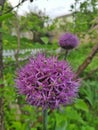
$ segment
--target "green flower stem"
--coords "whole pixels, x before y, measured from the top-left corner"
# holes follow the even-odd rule
[[[64,59],[66,60],[67,56],[68,56],[69,50],[68,51],[66,48],[65,53]]]
[[[48,127],[48,114],[47,110],[43,110],[43,130],[48,130],[47,125]]]

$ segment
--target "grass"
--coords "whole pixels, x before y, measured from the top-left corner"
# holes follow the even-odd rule
[[[55,42],[51,47],[51,44],[41,44],[37,42],[35,43],[32,42],[34,41],[25,38],[21,38],[20,42],[21,44],[20,45],[20,49],[24,49],[33,48],[31,49],[36,48],[45,48],[47,50],[51,50],[52,49],[53,50],[57,48],[57,43]],[[12,49],[16,49],[17,47],[17,37],[16,36],[12,36],[9,34],[4,33],[3,38],[3,47],[5,50]]]

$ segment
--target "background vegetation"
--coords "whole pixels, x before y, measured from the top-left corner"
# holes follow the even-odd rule
[[[4,87],[0,89],[0,103],[3,98],[3,106],[4,122],[5,128],[1,128],[1,130],[42,130],[42,125],[41,110],[29,105],[25,101],[25,97],[18,95],[15,89],[15,85],[14,81],[15,75],[16,70],[27,62],[28,62],[28,58],[20,61],[19,58],[22,57],[31,56],[31,52],[27,53],[21,54],[20,53],[22,49],[43,49],[46,54],[50,56],[51,55],[57,55],[60,60],[64,58],[64,51],[60,51],[58,44],[58,38],[54,35],[57,28],[57,20],[54,20],[50,26],[44,26],[44,23],[48,23],[50,19],[41,12],[35,13],[37,12],[31,12],[25,16],[18,17],[17,12],[11,11],[7,11],[13,8],[6,2],[3,9],[2,14],[0,14],[0,24],[2,21],[2,25],[0,28],[0,38],[2,38],[3,50],[14,50],[15,54],[15,61],[11,57],[5,60],[3,64],[4,68],[3,69],[3,79],[1,75],[0,86],[4,83]],[[70,106],[68,106],[59,110],[54,110],[53,112],[49,112],[49,122],[48,129],[51,130],[98,130],[98,52],[98,48],[97,51],[93,56],[90,62],[79,76],[82,78],[82,82],[79,93],[79,96],[75,103]],[[79,10],[77,12],[77,6],[80,0],[75,0],[75,4],[71,6],[73,21],[72,23],[68,22],[64,24],[60,23],[59,30],[58,28],[58,33],[64,32],[68,31],[78,35],[80,42],[79,46],[75,49],[70,52],[66,60],[71,64],[75,72],[91,52],[92,48],[97,44],[97,31],[98,21],[97,23],[98,15],[98,10],[97,6],[98,4],[97,0],[86,0],[80,4]],[[28,32],[32,35],[29,39],[25,37],[21,36],[21,34],[27,32]],[[0,105],[1,108],[1,102]],[[2,33],[2,37],[1,36]]]

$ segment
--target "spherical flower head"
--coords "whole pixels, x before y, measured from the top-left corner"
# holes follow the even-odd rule
[[[77,36],[70,33],[66,33],[64,34],[60,37],[59,42],[60,47],[61,47],[65,49],[72,49],[76,47],[79,43],[78,37]]]
[[[15,83],[16,81],[16,86],[20,94],[22,94],[26,96],[26,99],[28,103],[34,106],[41,107],[44,109],[48,109],[48,108],[52,109],[60,107],[62,105],[66,106],[67,105],[73,102],[74,100],[77,96],[79,85],[79,79],[74,79],[75,74],[74,73],[69,65],[66,61],[60,61],[56,58],[58,57],[52,57],[48,58],[44,55],[40,54],[35,58],[30,59],[29,63],[28,63],[22,68],[17,72],[16,78]]]

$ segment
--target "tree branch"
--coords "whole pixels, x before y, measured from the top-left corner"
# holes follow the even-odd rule
[[[17,8],[23,3],[28,0],[23,0],[20,2],[15,6],[11,8],[3,13],[1,14],[4,15],[6,14],[9,13],[16,8]]]
[[[3,47],[2,36],[2,32],[0,32],[0,130],[5,130],[4,121],[4,109],[3,111],[4,107],[3,109],[4,103],[4,101],[3,98],[4,100],[3,95],[3,86],[4,88],[3,79]],[[0,11],[0,16],[2,16],[3,7],[4,7],[5,0],[1,0],[3,1],[0,1],[0,8],[1,6]],[[0,27],[2,30],[2,21],[0,21]]]
[[[75,77],[76,79],[79,75],[80,77],[80,75],[91,62],[93,58],[98,51],[98,42],[92,49],[89,55],[88,56],[84,61],[78,68],[76,73],[76,77]]]

